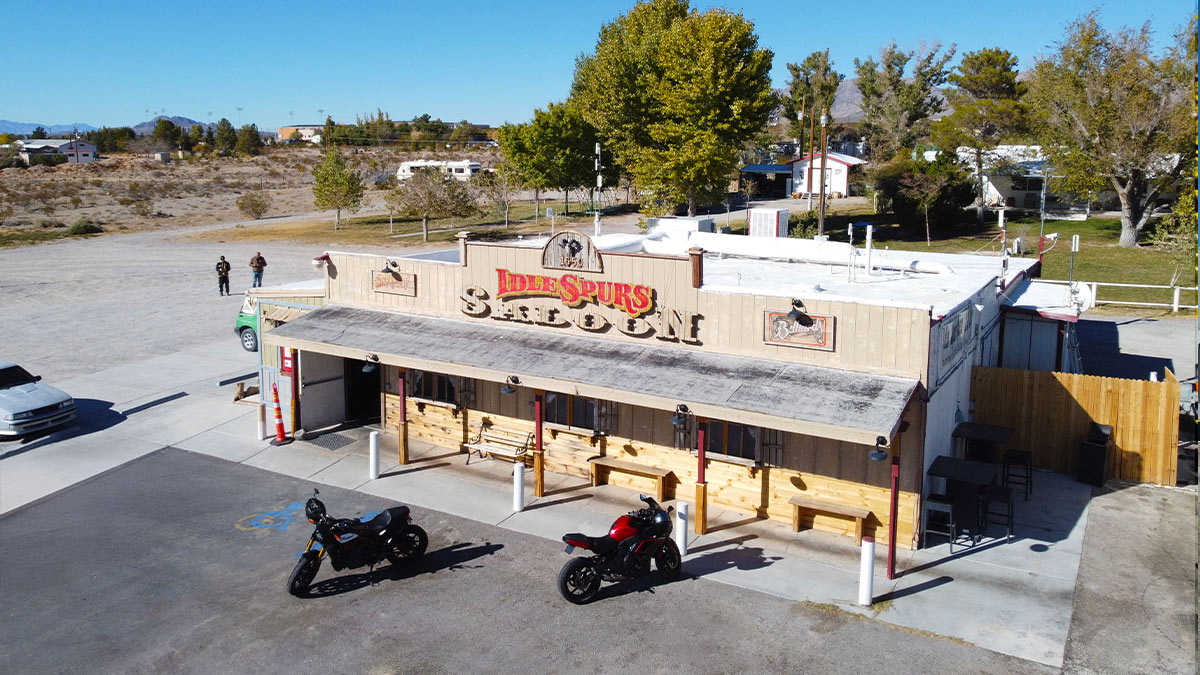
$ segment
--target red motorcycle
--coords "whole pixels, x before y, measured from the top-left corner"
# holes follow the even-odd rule
[[[618,581],[649,575],[652,559],[661,579],[669,581],[679,577],[682,563],[680,551],[670,536],[672,531],[671,507],[664,511],[653,498],[641,494],[640,499],[648,506],[620,517],[612,525],[608,534],[601,537],[591,537],[581,533],[571,533],[563,536],[567,554],[578,548],[590,551],[591,556],[571,559],[564,565],[558,576],[558,588],[565,599],[574,604],[583,604],[592,600],[599,590],[602,581]]]

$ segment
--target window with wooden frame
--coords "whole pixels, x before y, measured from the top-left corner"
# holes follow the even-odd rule
[[[704,424],[706,454],[723,456],[754,463],[759,463],[762,431],[760,428],[721,420],[706,420],[697,424]],[[691,446],[693,452],[698,450],[698,433],[691,433]]]
[[[544,393],[543,404],[543,418],[545,422],[572,428],[593,431],[602,431],[599,412],[600,406],[596,399],[548,391]]]
[[[456,390],[454,378],[441,374],[418,370],[411,370],[409,377],[411,384],[410,395],[414,398],[449,404],[457,406]]]

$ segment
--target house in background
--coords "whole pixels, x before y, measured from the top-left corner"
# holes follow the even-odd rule
[[[318,143],[324,125],[297,125],[291,126],[280,127],[276,134],[276,141],[281,142],[289,140],[294,133],[299,133],[299,140],[303,142]]]
[[[792,171],[790,166],[786,164],[748,164],[739,170],[738,185],[738,190],[742,191],[747,183],[753,183],[757,185],[754,196],[764,198],[785,198],[792,193]]]
[[[96,145],[84,141],[69,139],[29,139],[14,141],[19,149],[19,155],[26,164],[31,164],[31,158],[39,156],[50,156],[61,155],[66,157],[66,162],[73,163],[88,163],[96,161],[98,157]]]
[[[825,194],[837,197],[851,196],[850,178],[853,172],[861,171],[866,161],[857,157],[829,151],[824,161],[825,179]],[[821,153],[810,155],[790,162],[792,173],[792,194],[806,195],[810,192],[820,194],[820,172],[823,164]],[[810,161],[815,161],[813,168],[813,186],[810,191],[808,184],[808,169]]]

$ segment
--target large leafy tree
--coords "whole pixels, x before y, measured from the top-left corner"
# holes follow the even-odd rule
[[[362,207],[364,192],[364,186],[360,174],[347,166],[344,158],[335,146],[330,146],[320,162],[312,170],[314,179],[313,190],[315,207],[320,210],[335,210],[335,230],[340,229],[340,215],[343,210],[354,212]]]
[[[423,241],[429,242],[429,219],[467,216],[474,212],[475,206],[468,189],[464,183],[453,179],[449,179],[436,167],[424,167],[416,169],[411,177],[402,181],[385,196],[388,208],[409,217],[419,217],[422,221]]]
[[[236,150],[239,155],[252,156],[260,154],[263,145],[261,137],[255,124],[249,124],[244,126],[237,132]]]
[[[722,196],[742,145],[763,128],[776,102],[768,80],[773,52],[760,48],[752,24],[740,15],[716,8],[703,13],[690,9],[687,0],[648,0],[603,27],[594,53],[578,59],[571,97],[586,118],[608,140],[618,164],[633,177],[635,184],[658,200],[684,201],[693,215],[700,201]]]
[[[786,93],[781,100],[783,109],[788,121],[791,135],[796,138],[803,138],[809,124],[808,120],[800,120],[799,115],[803,106],[807,115],[813,115],[815,111],[832,108],[835,95],[839,86],[844,79],[844,74],[835,72],[829,59],[829,49],[822,51],[814,51],[799,64],[789,62],[787,66],[790,76]]]
[[[563,191],[564,209],[569,214],[569,191],[595,184],[594,148],[599,139],[596,129],[588,123],[575,105],[568,103],[550,103],[546,110],[536,109],[528,129],[529,147],[533,150],[535,163],[544,171],[546,178],[546,187]]]
[[[498,166],[495,171],[479,173],[472,180],[472,187],[481,199],[487,204],[503,212],[504,216],[505,228],[509,227],[509,217],[511,209],[522,192],[526,187],[519,172],[513,169],[510,163],[506,162]]]
[[[152,133],[154,140],[169,148],[175,148],[179,143],[182,132],[180,128],[168,119],[163,118],[158,120]]]
[[[214,141],[217,153],[224,156],[232,154],[235,151],[237,143],[237,133],[233,126],[227,118],[221,118],[217,123],[215,128]]]
[[[498,141],[508,169],[517,175],[526,186],[534,190],[535,204],[535,222],[540,208],[540,192],[550,186],[552,169],[545,160],[545,153],[538,147],[532,132],[531,122],[522,124],[504,124],[498,131]]]
[[[894,42],[882,48],[878,63],[870,56],[865,61],[855,60],[858,87],[862,96],[863,130],[870,155],[877,160],[889,160],[904,149],[913,147],[916,141],[926,137],[931,117],[945,109],[937,88],[946,81],[950,70],[945,66],[956,50],[952,44],[947,51],[939,54],[941,45],[934,44],[918,53],[900,51]],[[906,78],[906,70],[915,56],[910,75]]]
[[[1151,218],[1153,204],[1164,188],[1173,185],[1187,165],[1186,159],[1195,148],[1195,99],[1191,85],[1196,77],[1195,21],[1179,35],[1179,43],[1160,58],[1151,53],[1149,24],[1137,30],[1126,28],[1114,33],[1102,28],[1094,11],[1071,24],[1054,54],[1037,62],[1030,84],[1030,97],[1038,118],[1034,129],[1057,176],[1051,182],[1070,194],[1091,195],[1102,189],[1114,189],[1120,201],[1122,229],[1119,244],[1126,247],[1137,246],[1139,236]]]
[[[1021,131],[1025,125],[1027,109],[1023,99],[1027,89],[1025,84],[1017,81],[1017,58],[1007,51],[999,48],[988,48],[966,53],[958,67],[948,78],[954,87],[944,92],[953,110],[952,114],[934,123],[931,132],[934,143],[950,153],[961,146],[970,152],[975,167],[977,221],[981,226],[984,222],[986,205],[984,166],[991,160],[990,153],[1005,137]]]

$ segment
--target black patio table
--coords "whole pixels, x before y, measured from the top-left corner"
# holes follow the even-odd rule
[[[957,524],[968,530],[974,540],[981,535],[978,522],[979,500],[979,491],[981,487],[992,483],[996,475],[997,467],[990,463],[945,456],[937,456],[927,472],[928,476],[947,478],[947,494],[953,501],[954,516]]]
[[[960,422],[952,433],[952,438],[964,440],[966,447],[963,453],[957,453],[968,459],[980,460],[995,463],[999,446],[1010,442],[1015,432],[1014,428],[973,422]]]

